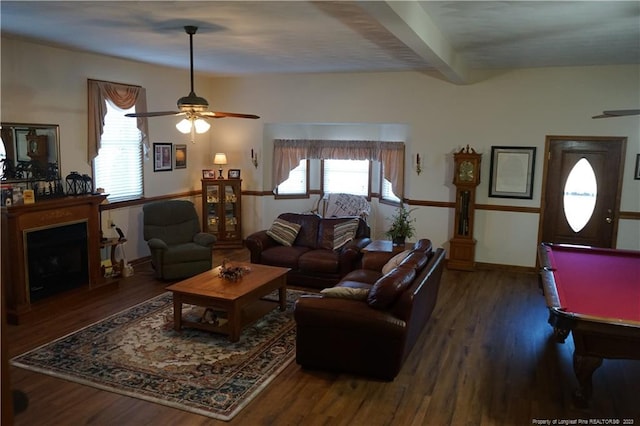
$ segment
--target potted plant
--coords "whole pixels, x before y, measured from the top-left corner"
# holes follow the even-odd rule
[[[402,204],[391,218],[392,222],[389,230],[384,234],[391,238],[394,245],[404,245],[406,238],[410,238],[413,237],[415,230],[414,224],[416,219],[410,216],[415,209],[407,210]]]

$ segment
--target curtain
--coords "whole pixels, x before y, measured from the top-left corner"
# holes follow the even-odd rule
[[[274,188],[288,179],[290,171],[299,165],[300,161],[304,159],[335,159],[358,160],[369,160],[382,162],[383,177],[391,182],[394,193],[402,199],[404,195],[404,156],[405,148],[403,142],[392,142],[345,140],[325,140],[275,139],[274,144],[274,164],[272,174]]]
[[[146,89],[142,87],[117,83],[94,80],[88,79],[88,113],[89,117],[88,130],[88,159],[90,164],[97,155],[100,148],[100,141],[103,133],[104,121],[107,112],[106,108],[106,99],[110,100],[113,104],[122,109],[127,109],[135,106],[137,112],[147,112],[146,99]],[[141,131],[145,157],[148,157],[149,146],[147,137],[148,133],[147,119],[138,117],[136,122],[137,128]]]

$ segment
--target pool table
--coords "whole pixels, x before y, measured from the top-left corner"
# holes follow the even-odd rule
[[[575,405],[587,407],[593,391],[592,374],[603,363],[603,358],[624,359],[640,359],[640,251],[620,250],[558,244],[542,243],[538,249],[541,282],[549,312],[549,323],[554,329],[554,334],[559,342],[563,343],[570,332],[574,342],[573,366],[579,385],[573,396]]]

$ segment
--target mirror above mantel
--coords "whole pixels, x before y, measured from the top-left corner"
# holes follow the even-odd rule
[[[47,180],[60,179],[59,164],[59,126],[48,124],[34,124],[6,123],[2,122],[1,127],[1,135],[2,139],[4,154],[0,151],[0,159],[2,166],[1,178],[6,181]]]
[[[60,151],[59,126],[50,124],[38,124],[8,123],[2,122],[1,131],[2,144],[0,148],[0,162],[2,166],[0,177],[3,183],[26,183],[28,187],[32,187],[34,182],[60,182]]]

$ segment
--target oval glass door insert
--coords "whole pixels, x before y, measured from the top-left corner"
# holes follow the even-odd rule
[[[589,221],[594,212],[596,202],[597,190],[597,186],[596,177],[592,166],[585,158],[581,158],[575,165],[568,175],[564,190],[563,205],[565,217],[573,231],[577,233],[581,231]]]

